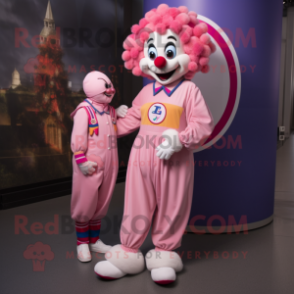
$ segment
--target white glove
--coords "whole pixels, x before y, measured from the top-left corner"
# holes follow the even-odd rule
[[[85,176],[88,175],[92,175],[95,171],[97,167],[97,163],[92,161],[89,161],[79,164],[78,165],[81,171]]]
[[[117,116],[122,118],[126,116],[128,108],[126,105],[123,105],[119,106],[119,107],[115,109]]]
[[[157,151],[156,156],[162,159],[168,160],[174,154],[172,153],[178,152],[182,149],[183,145],[181,143],[179,139],[179,134],[176,130],[172,129],[168,129],[162,133],[162,135],[165,139],[156,149]]]

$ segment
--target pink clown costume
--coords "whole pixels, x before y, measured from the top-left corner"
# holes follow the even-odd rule
[[[83,82],[83,89],[88,98],[84,102],[80,103],[76,109],[71,115],[74,120],[74,124],[71,139],[71,148],[73,152],[73,178],[71,208],[71,214],[76,223],[77,243],[78,259],[83,262],[91,261],[91,255],[89,250],[104,253],[112,247],[104,244],[99,238],[101,219],[106,215],[116,180],[118,169],[118,159],[116,143],[116,111],[118,115],[125,116],[127,106],[122,106],[116,110],[108,104],[112,101],[115,91],[109,78],[101,72],[93,71],[86,76]]]
[[[213,130],[213,119],[198,87],[190,80],[196,72],[208,72],[209,55],[216,49],[207,34],[207,26],[198,22],[196,13],[188,11],[187,7],[171,8],[163,4],[145,14],[145,18],[132,27],[132,34],[125,40],[123,57],[126,68],[132,69],[133,74],[146,76],[155,80],[144,87],[134,100],[126,116],[117,120],[118,136],[126,135],[140,127],[139,134],[134,142],[129,161],[126,180],[124,214],[120,233],[121,244],[114,246],[105,256],[107,260],[96,264],[95,271],[102,278],[114,279],[122,277],[127,274],[136,274],[144,269],[144,259],[139,250],[152,224],[152,238],[155,248],[147,253],[145,259],[153,281],[160,284],[167,284],[176,280],[176,273],[183,268],[181,258],[174,250],[180,246],[183,233],[187,224],[192,200],[194,175],[193,150],[206,140]]]

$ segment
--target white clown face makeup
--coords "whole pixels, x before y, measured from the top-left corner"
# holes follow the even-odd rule
[[[151,76],[162,85],[167,85],[177,80],[188,72],[188,66],[190,59],[188,55],[184,53],[183,46],[180,40],[179,36],[169,29],[162,35],[156,32],[151,33],[148,40],[144,43],[144,55],[145,57],[140,60],[140,67],[143,72]]]

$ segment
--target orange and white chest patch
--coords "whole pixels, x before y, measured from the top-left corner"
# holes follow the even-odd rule
[[[178,129],[180,124],[180,119],[183,112],[183,108],[179,106],[167,103],[156,102],[156,103],[152,102],[154,103],[145,103],[141,108],[141,118],[142,116],[141,123],[143,125],[149,125],[166,127]]]

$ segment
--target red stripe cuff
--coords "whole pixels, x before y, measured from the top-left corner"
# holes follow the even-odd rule
[[[77,164],[81,164],[82,163],[87,162],[87,158],[86,158],[84,153],[81,151],[77,151],[79,152],[75,152],[74,155],[75,159]]]
[[[76,232],[81,232],[81,233],[89,231],[89,227],[82,228],[76,227],[75,230],[76,228]]]

